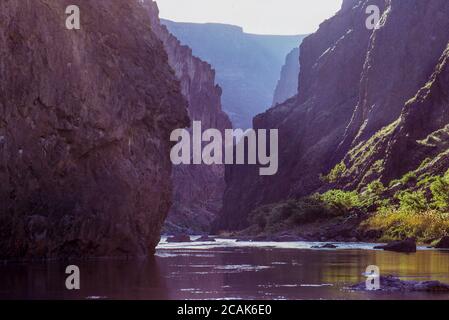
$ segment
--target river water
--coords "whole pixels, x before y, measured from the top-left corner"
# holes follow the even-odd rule
[[[449,251],[441,251],[422,248],[415,254],[396,253],[373,250],[374,244],[356,243],[337,244],[339,249],[310,249],[315,243],[296,242],[288,243],[267,243],[236,242],[235,240],[221,239],[214,243],[195,242],[182,244],[169,244],[162,238],[155,257],[144,260],[121,260],[105,259],[71,262],[80,268],[81,278],[81,290],[70,291],[65,288],[65,268],[70,263],[64,262],[26,263],[11,263],[0,265],[0,298],[5,299],[186,299],[449,299],[449,294],[410,293],[400,294],[353,292],[347,289],[349,285],[365,281],[364,273],[368,265],[377,265],[382,275],[394,275],[406,280],[438,280],[449,284]]]

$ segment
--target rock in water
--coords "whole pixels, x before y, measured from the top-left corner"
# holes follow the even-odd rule
[[[438,240],[437,243],[432,247],[439,249],[449,249],[449,236],[445,236]]]
[[[149,19],[138,1],[105,1],[77,0],[81,13],[81,30],[68,30],[65,25],[67,1],[0,1],[0,182],[0,259],[37,257],[48,258],[101,256],[140,256],[152,253],[160,238],[160,230],[171,204],[171,189],[170,134],[173,129],[188,126],[186,102],[181,93],[179,84],[167,62],[168,58],[160,41],[152,32]]]
[[[407,239],[403,241],[395,241],[390,243],[386,245],[378,246],[374,247],[374,249],[382,249],[388,251],[400,252],[407,253],[411,253],[416,252],[417,248],[416,247],[416,241],[413,239]]]
[[[414,281],[403,281],[396,277],[390,275],[388,276],[380,276],[380,285],[379,289],[373,291],[390,292],[420,292],[439,293],[437,292],[445,293],[449,292],[449,285],[442,283],[438,281],[424,281],[420,282]],[[350,290],[359,291],[372,291],[367,289],[366,282],[363,282],[358,284],[354,285],[349,288]]]

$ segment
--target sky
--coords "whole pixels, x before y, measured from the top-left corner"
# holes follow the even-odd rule
[[[341,7],[342,0],[156,0],[160,10],[160,17],[166,19],[181,22],[190,22],[203,23],[210,22],[230,24],[242,27],[246,33],[286,35],[307,34],[316,31],[320,23],[326,19],[334,15]]]

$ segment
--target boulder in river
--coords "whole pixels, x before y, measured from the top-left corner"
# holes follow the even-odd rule
[[[388,251],[400,252],[407,253],[411,253],[416,252],[416,242],[415,240],[410,238],[403,241],[395,241],[388,244],[374,247],[374,249],[382,249]]]
[[[438,281],[403,281],[396,277],[390,275],[388,276],[380,276],[380,285],[379,289],[374,291],[387,292],[414,292],[445,293],[449,292],[449,285],[442,283]],[[366,286],[366,282],[364,282],[354,285],[349,288],[350,290],[359,291],[369,291]]]
[[[436,244],[432,247],[439,249],[449,249],[449,236],[445,236],[436,242]]]

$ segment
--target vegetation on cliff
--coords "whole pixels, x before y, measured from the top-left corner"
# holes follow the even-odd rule
[[[373,181],[360,191],[347,191],[335,189],[322,193],[299,199],[292,199],[274,204],[263,206],[252,211],[250,215],[251,231],[268,234],[278,233],[287,230],[294,230],[298,227],[313,223],[351,217],[354,214],[362,217],[361,223],[357,226],[361,235],[372,234],[378,235],[375,240],[386,241],[413,238],[425,243],[429,243],[444,236],[449,235],[449,170],[443,175],[424,175],[417,178],[414,172],[407,173],[402,179],[392,181],[389,186],[385,186],[378,180]]]
[[[382,236],[380,240],[392,240],[403,239],[412,237],[424,242],[430,242],[438,238],[449,235],[449,171],[441,176],[423,176],[416,179],[412,172],[408,174],[399,182],[403,185],[410,185],[409,189],[397,191],[393,197],[393,201],[377,208],[375,213],[362,224],[362,228],[381,231]],[[398,184],[392,184],[394,187]]]

